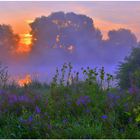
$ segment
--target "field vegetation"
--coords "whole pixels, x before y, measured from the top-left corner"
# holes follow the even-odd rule
[[[45,83],[41,83],[35,80],[28,84],[21,87],[13,82],[9,84],[8,79],[9,78],[8,69],[1,64],[0,67],[0,138],[38,138],[64,138],[68,139],[77,138],[81,139],[96,138],[140,138],[140,86],[140,65],[139,61],[140,55],[140,48],[134,48],[130,56],[122,63],[120,65],[116,75],[112,75],[104,71],[104,67],[100,68],[81,68],[81,72],[73,72],[72,63],[64,64],[61,69],[56,68],[56,73],[53,78],[51,83],[49,85]],[[117,78],[118,82],[117,84],[112,86],[113,81]],[[79,74],[83,75],[82,79],[80,78]]]

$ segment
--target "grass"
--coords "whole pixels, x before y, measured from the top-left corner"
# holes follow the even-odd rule
[[[6,139],[7,138],[21,138],[19,139],[28,138],[46,138],[56,139],[60,138],[73,139],[71,138],[85,139],[92,138],[92,139],[101,138],[99,139],[106,138],[140,138],[140,99],[139,90],[135,94],[129,90],[125,90],[110,86],[113,79],[113,76],[104,72],[104,67],[99,70],[90,68],[84,69],[82,67],[83,80],[79,80],[79,72],[75,73],[74,79],[71,77],[72,73],[72,68],[71,64],[65,64],[60,71],[56,70],[56,73],[50,85],[34,82],[29,85],[25,85],[24,87],[19,87],[14,85],[8,86],[4,86],[0,91],[0,138]],[[106,83],[106,88],[103,87]]]

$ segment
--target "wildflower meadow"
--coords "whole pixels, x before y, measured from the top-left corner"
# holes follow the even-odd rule
[[[61,69],[56,68],[56,73],[53,78],[50,84],[36,82],[34,81],[21,87],[16,84],[6,84],[6,80],[4,84],[1,84],[0,95],[0,138],[22,138],[20,139],[29,138],[64,138],[69,139],[76,138],[80,139],[99,138],[140,138],[140,99],[139,90],[137,89],[135,94],[131,88],[126,89],[122,89],[116,86],[112,86],[111,84],[115,78],[114,76],[109,74],[104,71],[104,67],[100,68],[101,69],[86,67],[88,68],[81,68],[80,72],[73,72],[72,70],[73,68],[71,63],[65,64],[64,64]],[[3,75],[7,75],[7,71],[3,71]],[[83,75],[82,80],[79,75]]]

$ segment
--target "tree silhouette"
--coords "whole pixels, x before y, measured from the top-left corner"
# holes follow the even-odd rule
[[[94,27],[93,20],[90,18],[84,15],[80,15],[73,13],[66,13],[66,14],[63,12],[55,12],[57,13],[52,13],[51,15],[47,17],[43,16],[39,18],[36,18],[33,23],[30,24],[32,31],[31,29],[31,33],[33,36],[33,43],[34,49],[38,48],[35,46],[39,46],[43,48],[63,48],[67,49],[71,46],[74,46],[75,48],[82,47],[87,47],[87,50],[89,46],[93,48],[93,47],[97,46],[101,42],[102,36],[100,31]]]
[[[0,25],[0,55],[1,53],[4,57],[4,54],[11,54],[12,51],[14,51],[18,44],[19,40],[19,36],[16,34],[14,34],[12,29],[11,26],[7,25],[6,25],[2,24],[4,25]]]

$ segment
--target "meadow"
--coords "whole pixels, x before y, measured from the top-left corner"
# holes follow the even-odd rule
[[[117,86],[112,86],[112,83],[115,78],[114,76],[110,74],[105,72],[103,67],[98,69],[89,67],[85,68],[81,68],[81,72],[83,76],[83,80],[79,78],[79,72],[73,73],[72,69],[72,65],[70,64],[64,64],[61,69],[56,68],[56,73],[53,78],[51,84],[41,83],[37,80],[35,80],[28,84],[21,87],[14,83],[6,84],[7,77],[7,73],[4,74],[4,68],[1,72],[0,105],[0,138],[11,138],[13,139],[18,138],[22,139],[26,138],[41,138],[39,139],[48,138],[54,139],[64,138],[69,139],[76,138],[80,139],[99,138],[101,139],[106,138],[140,138],[140,100],[139,89],[127,88],[129,89],[122,89]]]

